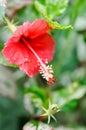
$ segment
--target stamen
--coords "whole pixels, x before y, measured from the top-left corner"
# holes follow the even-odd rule
[[[47,70],[46,72],[44,68],[41,67],[43,66],[40,66],[40,70],[39,70],[41,75],[42,75],[43,78],[47,80],[47,82],[49,85],[53,85],[54,86],[56,82],[57,79],[53,77],[53,72],[52,65],[48,65],[46,66]]]
[[[51,77],[51,80],[53,78],[53,74],[52,65],[49,66],[49,65],[46,66],[45,64],[46,69],[42,66],[40,66],[40,70],[39,71],[43,78],[44,78],[48,81]]]

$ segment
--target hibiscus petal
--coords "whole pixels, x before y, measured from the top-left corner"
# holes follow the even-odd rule
[[[19,68],[24,72],[30,77],[31,77],[35,75],[39,72],[39,66],[37,66],[36,61],[34,65],[33,63],[33,60],[30,62],[24,62],[24,63],[19,65]]]
[[[15,64],[19,64],[24,63],[24,62],[29,60],[29,54],[27,49],[25,45],[24,47],[24,44],[19,43],[21,42],[16,42],[16,38],[15,37],[11,37],[7,42],[3,50],[2,51],[3,54],[9,62]]]
[[[33,38],[34,38],[48,32],[48,31],[52,29],[48,26],[48,25],[46,21],[42,20],[36,20],[29,26],[28,33],[28,37]]]
[[[29,61],[27,61],[21,64],[19,64],[19,68],[24,71],[27,75],[31,77],[38,73],[39,71],[39,66],[40,68],[39,63],[39,62],[35,55],[34,55],[32,51],[29,50]]]
[[[14,35],[19,38],[23,35],[27,37],[28,33],[28,30],[31,24],[29,21],[25,22],[24,24],[19,27],[18,28],[15,32]]]
[[[46,34],[43,35],[38,37],[32,40],[31,46],[35,51],[37,54],[41,59],[41,60],[45,62],[47,59],[47,61],[51,61],[53,57],[53,55],[55,51],[55,44],[54,39],[50,36],[52,35]]]

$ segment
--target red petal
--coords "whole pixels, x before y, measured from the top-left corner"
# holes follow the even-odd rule
[[[29,54],[27,50],[26,46],[23,46],[25,45],[19,42],[16,42],[16,38],[15,37],[11,37],[7,42],[3,50],[2,51],[3,54],[9,62],[15,64],[19,64],[23,63],[29,59]]]
[[[33,63],[33,59],[31,62],[24,62],[24,63],[19,65],[19,68],[23,71],[30,77],[34,76],[35,75],[39,72],[39,66],[37,66],[37,62]],[[37,61],[37,60],[36,59],[36,61]]]
[[[55,51],[55,44],[54,40],[51,35],[47,34],[45,34],[43,35],[38,37],[32,40],[31,46],[35,51],[40,58],[41,58],[43,62],[45,62],[47,58],[47,61],[51,61],[53,57],[53,55]]]
[[[20,38],[21,36],[22,35],[27,36],[29,34],[27,33],[29,28],[31,24],[31,23],[27,21],[28,22],[26,22],[17,29],[14,34],[15,36]]]
[[[39,64],[38,66],[39,62],[38,60],[33,53],[29,50],[29,61],[27,61],[19,65],[20,69],[24,71],[27,75],[31,77],[38,73],[39,71]]]
[[[35,20],[30,26],[28,30],[28,37],[33,38],[34,38],[48,32],[48,31],[52,29],[48,26],[48,25],[46,21],[42,20]]]
[[[27,75],[31,77],[39,72],[39,66],[37,65],[38,63],[38,61],[34,54],[29,50],[30,49],[26,47],[25,44],[23,44],[19,42],[14,42],[17,40],[13,38],[15,37],[11,37],[6,44],[3,50],[2,51],[3,54],[10,63],[17,64],[21,70],[23,70]]]

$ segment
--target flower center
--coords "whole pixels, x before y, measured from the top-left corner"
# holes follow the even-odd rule
[[[40,67],[39,71],[43,78],[47,80],[48,82],[48,84],[53,84],[55,82],[55,78],[53,78],[53,72],[52,65],[45,65],[49,62],[46,61],[46,63],[43,63],[43,62],[36,52],[34,50],[30,45],[27,40],[26,38],[22,37],[22,39],[23,43],[27,46],[37,59],[38,60],[40,64],[39,63]]]

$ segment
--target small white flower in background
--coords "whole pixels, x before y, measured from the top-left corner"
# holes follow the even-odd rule
[[[0,6],[6,7],[7,1],[5,0],[0,0]]]

